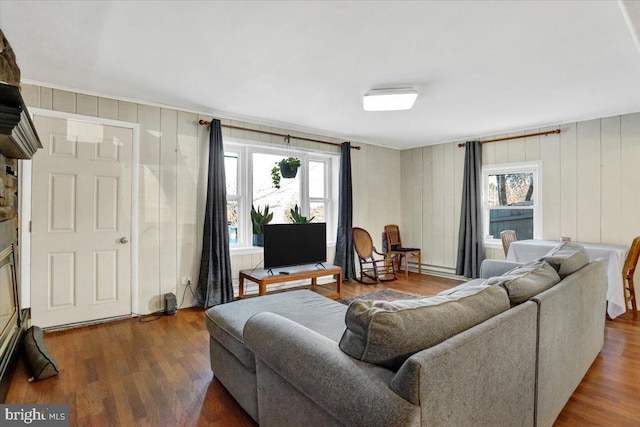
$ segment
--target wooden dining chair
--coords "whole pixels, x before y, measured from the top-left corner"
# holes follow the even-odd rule
[[[637,305],[634,284],[634,275],[640,254],[640,235],[633,240],[633,242],[626,258],[622,273],[624,289],[623,290],[625,298],[625,308],[628,313],[629,307],[629,303],[631,303],[631,308],[633,315],[637,314]]]
[[[501,238],[505,257],[508,255],[508,251],[509,247],[512,242],[517,241],[517,236],[515,231],[513,230],[505,230],[500,233]]]
[[[397,279],[393,262],[385,257],[385,254],[378,252],[375,248],[370,234],[364,229],[357,227],[352,227],[352,234],[353,242],[360,264],[360,279],[356,278],[357,281],[364,284],[375,284],[386,281],[391,281]],[[374,254],[382,256],[382,258],[375,258]]]
[[[387,244],[387,250],[386,255],[388,259],[396,260],[397,266],[397,270],[401,270],[403,258],[405,262],[404,272],[405,270],[405,276],[408,280],[408,265],[409,259],[417,259],[419,274],[421,274],[421,249],[417,248],[409,248],[403,247],[398,225],[387,225],[384,227]]]

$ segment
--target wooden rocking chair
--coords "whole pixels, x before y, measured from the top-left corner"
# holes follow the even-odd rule
[[[357,281],[364,284],[375,284],[386,281],[396,280],[395,268],[391,259],[385,258],[383,254],[377,251],[373,245],[372,239],[369,233],[362,228],[354,227],[352,232],[354,247],[358,256],[360,264],[360,279],[356,278]],[[379,259],[374,259],[374,253],[383,257]]]

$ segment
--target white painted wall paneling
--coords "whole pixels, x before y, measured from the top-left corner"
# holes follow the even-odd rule
[[[621,212],[621,116],[617,116],[601,119],[601,171],[600,192],[601,196],[600,215],[601,220],[600,239],[602,243],[618,244],[621,240],[621,232],[620,228]]]
[[[195,114],[168,108],[162,108],[31,85],[24,85],[22,91],[26,104],[33,107],[132,122],[140,124],[139,187],[138,213],[139,257],[139,312],[146,313],[163,308],[163,293],[175,292],[180,304],[184,296],[184,306],[191,306],[192,296],[181,283],[181,277],[190,277],[194,289],[198,279],[208,164],[208,129],[197,124],[198,119],[210,120],[209,116]],[[377,246],[381,246],[381,232],[386,223],[401,223],[400,151],[354,142],[362,147],[361,151],[352,150],[352,164],[354,207],[354,225],[369,229]],[[233,281],[237,285],[239,269],[254,268],[262,261],[262,253],[232,253]],[[223,135],[284,146],[284,138],[245,131],[223,128]],[[336,142],[341,140],[237,121],[222,120],[222,124],[227,124]],[[312,142],[291,140],[292,147],[339,153],[339,149]],[[333,262],[336,247],[328,247],[327,262]]]
[[[631,114],[561,125],[562,133],[491,143],[483,146],[483,161],[484,165],[540,160],[543,168],[544,189],[543,200],[543,238],[553,240],[566,236],[578,241],[629,245],[634,237],[640,234],[640,225],[636,214],[640,209],[640,145],[640,113]],[[411,208],[412,215],[403,214],[403,227],[408,230],[420,230],[420,246],[423,251],[423,263],[439,267],[455,268],[464,158],[464,149],[457,147],[457,142],[402,151],[401,155],[403,211]],[[413,211],[415,195],[408,190],[419,187],[422,193],[421,213]],[[486,248],[487,258],[504,259],[502,248]],[[488,139],[547,131],[556,127],[533,129],[524,132],[493,136]],[[421,158],[423,174],[416,174],[414,161]],[[422,156],[416,155],[416,150],[422,150]]]
[[[630,244],[633,237],[640,235],[640,221],[638,221],[638,214],[640,211],[640,169],[638,166],[640,163],[640,112],[635,114],[625,115],[621,117],[621,219],[621,235],[622,243],[626,244]]]

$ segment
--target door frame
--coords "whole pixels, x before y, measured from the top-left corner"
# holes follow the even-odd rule
[[[136,123],[91,116],[80,115],[72,113],[30,107],[29,110],[32,120],[35,115],[51,118],[84,122],[88,123],[132,129],[133,133],[132,159],[131,166],[131,224],[130,281],[131,303],[131,314],[138,313],[139,299],[138,266],[138,193],[140,125]],[[21,227],[20,236],[20,259],[21,295],[24,309],[31,306],[31,231],[29,226],[31,219],[32,165],[31,161],[21,161],[19,177],[20,183],[20,224],[27,225]]]

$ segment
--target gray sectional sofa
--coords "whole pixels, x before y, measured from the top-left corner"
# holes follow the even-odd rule
[[[482,267],[482,278],[469,282],[431,298],[392,302],[353,302],[349,307],[306,290],[288,292],[242,300],[209,309],[205,314],[210,337],[211,364],[214,374],[247,412],[263,426],[466,426],[551,426],[602,347],[604,336],[606,281],[606,262],[599,260],[589,263],[579,248],[565,245],[550,253],[546,261],[526,265],[486,260]]]

